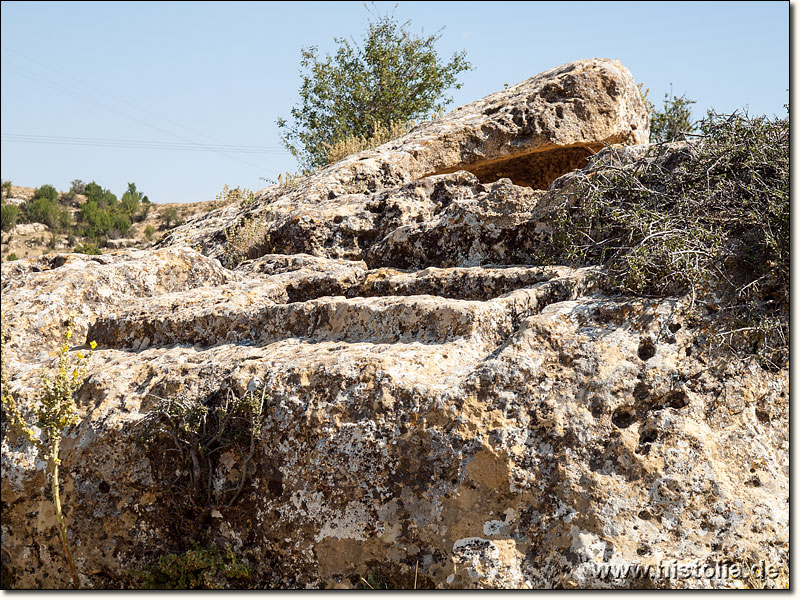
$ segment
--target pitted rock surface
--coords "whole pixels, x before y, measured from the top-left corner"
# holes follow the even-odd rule
[[[177,229],[161,243],[166,246],[180,242],[201,247],[205,254],[221,258],[225,230],[244,218],[261,220],[263,232],[251,248],[249,259],[268,253],[288,254],[301,253],[361,261],[371,246],[400,227],[431,220],[452,201],[492,192],[496,181],[506,179],[516,183],[521,203],[528,204],[535,195],[530,188],[543,191],[558,176],[585,165],[587,157],[609,144],[644,144],[650,137],[647,110],[630,72],[617,61],[602,59],[573,61],[457,109],[435,121],[423,123],[404,136],[379,147],[349,156],[290,186],[275,186],[258,193],[258,203],[243,214],[233,207],[222,208]],[[508,262],[513,256],[495,262]]]
[[[3,355],[13,391],[27,408],[38,401],[41,368],[53,365],[68,314],[77,313],[73,352],[96,340],[88,377],[76,395],[81,421],[66,431],[61,453],[63,506],[82,587],[135,587],[159,556],[213,543],[246,559],[253,569],[252,585],[276,588],[353,588],[377,570],[397,587],[489,588],[747,587],[747,580],[601,578],[597,565],[737,562],[788,565],[788,372],[773,373],[720,354],[712,364],[697,358],[698,330],[689,317],[690,298],[651,299],[611,296],[598,286],[599,268],[535,264],[536,249],[547,242],[547,209],[575,193],[569,171],[607,143],[625,144],[603,154],[609,165],[641,156],[648,129],[646,113],[631,74],[615,61],[591,60],[561,66],[418,127],[402,139],[347,158],[287,187],[266,188],[248,208],[230,205],[187,222],[155,250],[119,250],[103,256],[54,255],[2,264],[3,321],[8,333]],[[180,396],[209,402],[226,394],[245,396],[257,380],[264,404],[246,487],[234,503],[187,510],[169,467],[171,447],[140,443],[141,424],[163,399]],[[61,588],[70,586],[41,459],[4,421],[2,443],[2,563],[4,584],[12,588]],[[226,259],[225,229],[244,219],[259,219],[261,238],[238,266]],[[210,480],[218,490],[242,479],[230,457],[221,456]],[[664,161],[691,150],[666,147]]]

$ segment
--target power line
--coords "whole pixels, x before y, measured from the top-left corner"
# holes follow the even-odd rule
[[[0,139],[11,142],[85,146],[164,150],[199,151],[221,151],[231,153],[240,153],[257,155],[268,154],[289,154],[286,151],[274,146],[241,146],[225,144],[217,145],[207,145],[199,146],[192,144],[151,140],[131,140],[112,138],[91,138],[85,137],[51,136],[27,134],[1,133]]]
[[[89,88],[143,112],[162,120],[173,124],[185,130],[201,136],[218,144],[222,143],[200,131],[188,127],[146,108],[133,103],[128,100],[80,79],[28,56],[23,53],[2,44],[2,49],[17,55],[28,61],[61,75],[79,84],[84,88]]]
[[[181,140],[187,144],[195,147],[199,150],[208,150],[258,169],[263,167],[238,157],[233,156],[218,148],[198,143],[192,140],[163,128],[130,115],[97,100],[93,99],[40,75],[38,75],[10,62],[6,58],[2,58],[2,62],[9,68],[21,75],[36,82],[77,98],[87,103],[104,109],[108,111],[156,130]]]

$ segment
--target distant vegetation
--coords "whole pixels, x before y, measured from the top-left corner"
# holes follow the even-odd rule
[[[151,207],[149,199],[137,189],[135,183],[129,183],[120,201],[109,189],[104,189],[94,181],[86,185],[76,179],[68,192],[61,194],[51,185],[44,185],[36,189],[31,199],[18,206],[6,202],[11,190],[11,181],[3,182],[2,218],[2,232],[9,232],[17,223],[43,223],[54,233],[100,241],[124,236],[130,229],[132,223],[145,219]],[[76,222],[68,206],[79,193],[86,197],[79,209]]]
[[[81,207],[79,214],[79,231],[87,238],[91,240],[122,237],[130,230],[132,221],[143,221],[150,209],[149,199],[138,191],[134,183],[130,183],[119,201],[113,193],[92,181],[83,189],[87,200]]]
[[[78,252],[97,254],[101,253],[100,248],[110,240],[124,237],[130,233],[132,225],[145,220],[154,206],[146,195],[138,189],[135,183],[129,183],[120,198],[94,181],[87,184],[80,180],[74,180],[67,192],[59,192],[54,186],[47,184],[37,188],[28,200],[19,204],[8,202],[12,192],[11,181],[2,181],[2,230],[4,234],[4,245],[8,242],[16,225],[39,223],[47,226],[50,234],[48,245],[50,249],[56,248],[59,239]],[[174,214],[167,215],[167,226],[181,222],[174,207],[170,207]],[[155,229],[150,225],[145,231],[145,238],[152,240]],[[8,253],[6,260],[15,260],[16,254]],[[39,243],[46,243],[44,236]]]

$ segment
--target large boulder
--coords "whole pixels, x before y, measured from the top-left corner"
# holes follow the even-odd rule
[[[491,192],[494,182],[509,178],[527,198],[533,190],[545,190],[558,176],[586,165],[586,158],[609,144],[643,144],[649,140],[649,123],[645,104],[630,72],[616,60],[596,59],[573,62],[548,71],[459,108],[437,120],[421,124],[406,135],[384,145],[349,156],[305,178],[259,192],[256,203],[243,214],[237,206],[224,207],[168,233],[161,246],[184,242],[224,261],[225,231],[246,219],[259,223],[258,233],[248,240],[246,251],[248,259],[268,253],[303,253],[334,258],[362,259],[369,248],[398,227],[427,220],[461,197],[452,190],[459,189],[470,195]],[[430,176],[454,173],[454,178],[435,178]],[[465,176],[472,185],[464,187]],[[463,171],[474,174],[471,179]]]
[[[691,298],[648,299],[607,294],[598,268],[538,264],[537,249],[547,243],[547,209],[574,192],[569,173],[605,143],[636,144],[647,140],[647,116],[631,75],[615,61],[591,60],[561,66],[417,128],[400,140],[342,160],[294,184],[269,187],[249,206],[229,205],[180,226],[155,250],[121,250],[104,256],[54,255],[2,264],[4,360],[10,388],[27,412],[40,399],[40,369],[53,366],[69,313],[77,315],[72,354],[96,340],[87,378],[76,396],[81,421],[66,431],[61,451],[62,501],[82,587],[138,587],[148,582],[167,554],[217,547],[250,564],[249,575],[228,585],[279,588],[407,587],[470,588],[737,587],[784,582],[788,557],[788,373],[766,371],[753,362],[697,351],[703,325],[693,318]],[[2,572],[4,587],[57,588],[70,586],[41,456],[4,421],[2,433]],[[702,567],[724,562],[778,566],[782,580],[664,577],[674,562]],[[254,240],[246,255],[233,259],[226,229],[247,223]],[[643,154],[641,145],[614,154],[622,161]],[[630,564],[653,569],[636,578]],[[181,409],[203,418],[181,422]]]

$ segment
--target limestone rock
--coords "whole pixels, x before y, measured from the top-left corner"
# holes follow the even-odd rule
[[[354,154],[289,186],[279,185],[260,191],[256,204],[242,213],[230,205],[177,229],[161,242],[162,246],[180,243],[201,247],[204,253],[223,259],[224,230],[247,219],[258,223],[259,234],[249,247],[249,259],[268,253],[306,253],[318,256],[362,260],[372,245],[398,227],[429,220],[455,198],[447,188],[463,187],[464,170],[475,174],[473,190],[505,178],[523,187],[530,196],[530,187],[543,190],[560,175],[585,165],[587,157],[608,144],[642,144],[648,141],[649,125],[646,108],[630,72],[617,61],[605,59],[576,61],[551,70],[455,110],[436,121],[423,123],[405,136],[374,149]],[[431,176],[456,172],[455,178],[436,178]]]
[[[598,268],[537,264],[537,249],[547,242],[546,209],[573,194],[569,169],[605,142],[641,144],[647,137],[647,118],[631,76],[614,61],[594,60],[562,66],[422,126],[395,142],[341,161],[288,187],[268,188],[245,210],[232,204],[188,222],[153,250],[125,249],[101,256],[54,255],[2,264],[3,322],[9,333],[3,355],[11,389],[27,411],[40,397],[40,368],[53,365],[68,314],[77,314],[73,353],[96,340],[88,377],[76,395],[81,421],[66,431],[61,451],[64,510],[82,586],[89,588],[137,587],[162,554],[213,545],[230,550],[251,565],[252,578],[234,584],[278,588],[355,588],[374,576],[396,587],[465,588],[746,587],[751,580],[603,577],[600,566],[766,562],[788,572],[788,376],[719,354],[710,364],[698,354],[699,327],[690,317],[690,298],[648,299],[607,295],[598,285]],[[32,446],[2,423],[2,577],[10,588],[69,587],[42,461]],[[204,416],[197,436],[230,415],[231,399],[244,398],[261,412],[237,434],[250,440],[249,455],[231,439],[182,444],[160,415],[166,401],[190,403]],[[263,238],[237,267],[228,258],[225,229],[243,219],[258,220]],[[623,164],[642,153],[642,145],[604,150],[601,159]],[[687,147],[668,147],[660,160],[680,160]],[[157,435],[144,436],[153,421],[163,428]],[[549,189],[533,189],[546,178]]]
[[[113,239],[107,240],[106,247],[113,249],[118,249],[133,246],[140,242],[134,238],[120,238],[118,239]]]
[[[19,224],[15,225],[11,232],[12,235],[17,236],[34,235],[49,232],[50,228],[46,225],[42,223],[26,223],[24,224]]]

